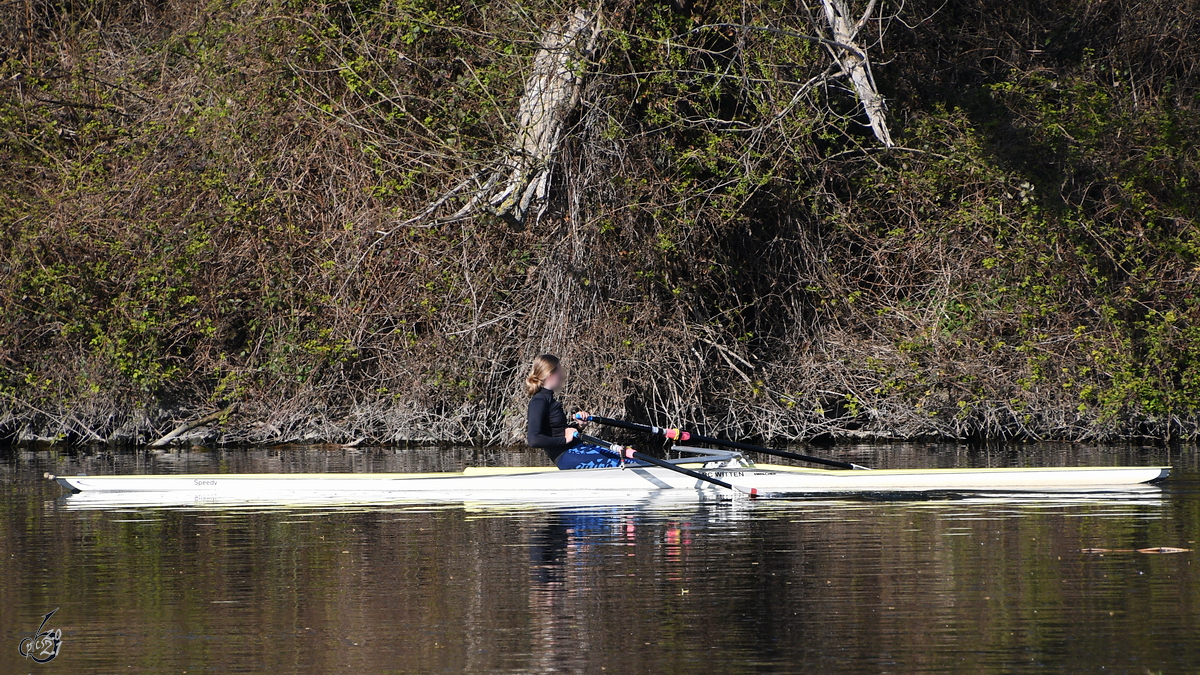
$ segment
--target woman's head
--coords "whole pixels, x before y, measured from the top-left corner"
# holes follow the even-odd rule
[[[532,397],[540,388],[555,389],[562,384],[562,372],[560,368],[560,361],[558,357],[550,354],[543,354],[536,357],[533,361],[530,372],[525,381],[526,393]]]

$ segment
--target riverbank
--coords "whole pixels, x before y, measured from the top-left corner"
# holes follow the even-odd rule
[[[768,440],[907,439],[1195,439],[1200,437],[1200,149],[1199,19],[1186,8],[1160,2],[1129,15],[1112,2],[1026,7],[991,1],[906,3],[900,20],[867,21],[860,39],[886,107],[887,136],[864,112],[862,87],[842,76],[815,36],[823,25],[779,7],[748,10],[740,3],[647,3],[609,8],[571,62],[554,143],[535,168],[517,160],[538,59],[565,18],[560,4],[532,1],[309,4],[195,2],[156,6],[104,1],[83,6],[0,6],[0,442],[149,444],[191,421],[238,407],[177,437],[177,443],[513,443],[523,434],[523,371],[536,353],[555,351],[570,364],[567,404],[610,416],[697,427],[711,434]],[[507,183],[528,188],[525,208],[494,192]]]

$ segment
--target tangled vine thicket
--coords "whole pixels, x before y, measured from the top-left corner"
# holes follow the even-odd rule
[[[205,415],[208,442],[386,442],[421,439],[504,444],[521,435],[524,369],[537,352],[557,352],[571,367],[566,398],[593,411],[747,437],[1195,438],[1200,428],[1200,197],[1200,15],[1191,3],[1116,0],[820,2],[464,0],[167,0],[163,2],[0,0],[0,438],[146,443]],[[549,31],[582,16],[596,19],[593,40],[566,59],[573,94],[557,123],[552,156],[522,153],[522,101]],[[515,168],[544,180],[515,218],[494,195]],[[858,55],[838,46],[829,7],[836,9]]]

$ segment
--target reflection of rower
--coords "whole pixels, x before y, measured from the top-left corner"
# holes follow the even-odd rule
[[[529,446],[543,448],[559,469],[607,468],[619,466],[621,462],[618,454],[607,448],[582,442],[574,438],[576,428],[568,425],[563,406],[554,396],[554,391],[562,385],[565,378],[565,369],[561,367],[559,358],[547,353],[535,358],[525,382],[526,390],[531,397],[528,407],[527,442]],[[581,410],[577,415],[585,420],[591,415]],[[625,465],[641,463],[626,459]]]
[[[542,585],[564,582],[568,580],[567,567],[579,568],[604,565],[607,561],[607,556],[594,546],[610,543],[615,539],[622,539],[631,546],[635,540],[636,526],[633,515],[617,507],[591,507],[584,509],[574,509],[552,513],[544,525],[530,536],[530,560],[532,581]]]
[[[627,543],[633,544],[633,517],[614,507],[576,509],[551,513],[545,524],[530,532],[530,572],[529,599],[531,612],[532,648],[529,656],[532,666],[524,669],[533,672],[583,672],[588,670],[587,655],[592,653],[591,644],[594,635],[603,634],[603,628],[588,619],[593,615],[594,594],[590,590],[611,560],[606,548],[623,529]]]
[[[530,554],[530,568],[533,581],[538,585],[545,586],[552,583],[561,584],[564,580],[563,567],[566,561],[568,546],[570,542],[571,528],[558,514],[552,514],[544,526],[531,537]]]

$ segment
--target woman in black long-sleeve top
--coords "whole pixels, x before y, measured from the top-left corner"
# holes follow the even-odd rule
[[[532,447],[543,448],[559,469],[569,469],[615,467],[621,463],[616,453],[595,445],[585,444],[573,438],[575,428],[570,426],[561,403],[554,398],[554,390],[560,387],[563,381],[563,371],[560,367],[560,361],[555,355],[543,354],[534,359],[530,373],[525,380],[526,390],[531,398],[528,406],[527,443]],[[581,417],[587,418],[589,414],[581,411]]]

